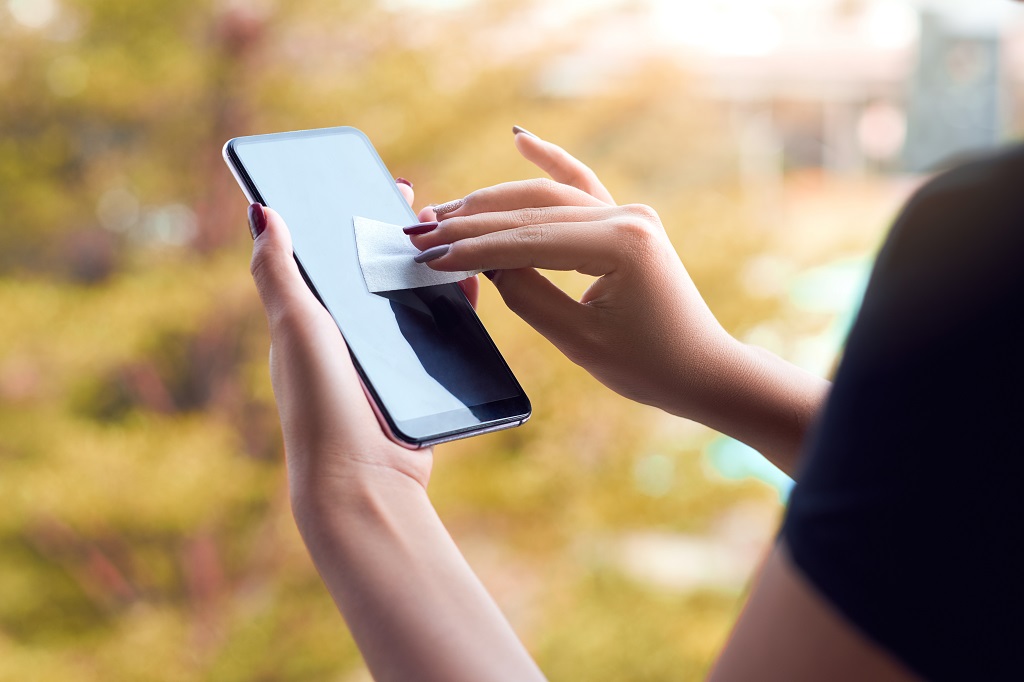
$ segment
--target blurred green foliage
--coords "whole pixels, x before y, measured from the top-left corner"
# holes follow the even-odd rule
[[[689,95],[685,75],[661,62],[638,63],[606,89],[569,96],[545,85],[545,72],[574,47],[574,36],[527,36],[529,2],[490,2],[446,13],[387,10],[366,0],[229,3],[210,0],[60,0],[48,22],[28,27],[0,8],[0,313],[0,637],[0,680],[360,680],[361,660],[293,529],[286,498],[279,431],[266,369],[267,337],[248,274],[244,200],[219,158],[222,142],[237,135],[346,124],[366,130],[393,172],[415,180],[420,203],[456,198],[479,186],[538,174],[514,152],[509,127],[518,122],[560,143],[593,165],[619,200],[656,206],[695,279],[726,326],[738,332],[785,312],[776,298],[751,299],[737,288],[738,263],[772,246],[773,236],[751,221],[739,188],[727,130],[711,108]],[[719,521],[738,505],[753,505],[770,519],[778,512],[775,493],[757,482],[726,482],[708,469],[700,454],[713,434],[611,395],[507,311],[485,283],[480,313],[535,402],[535,418],[523,428],[438,448],[431,493],[444,519],[553,680],[700,679],[721,645],[736,611],[741,585],[669,590],[624,571],[610,538],[644,529],[711,538]],[[665,478],[654,491],[638,483],[638,462],[654,455]],[[558,274],[555,281],[581,292],[585,278]]]

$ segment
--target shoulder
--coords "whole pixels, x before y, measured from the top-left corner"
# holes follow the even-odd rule
[[[950,327],[1004,313],[1024,296],[1024,175],[1024,146],[1017,146],[965,164],[933,178],[916,193],[902,211],[878,257],[850,343],[859,345],[881,343],[893,349],[894,334],[935,337]]]
[[[927,183],[910,199],[898,218],[879,258],[879,266],[903,266],[908,258],[919,263],[934,261],[937,266],[945,266],[971,258],[985,257],[997,259],[1011,246],[1019,248],[1024,245],[1024,150],[1024,144],[987,155],[943,173]]]
[[[1024,315],[1024,191],[1016,187],[1024,171],[1024,150],[1012,149],[947,172],[925,185],[906,206],[879,256],[828,401],[806,449],[803,472],[791,498],[783,533],[796,568],[852,624],[916,671],[935,679],[1001,679],[1018,665],[1007,644],[1024,636],[1018,613],[1024,606],[1024,590],[1018,588],[1024,557],[1005,541],[1024,532],[1017,505],[1019,482],[1024,476],[1024,432],[1018,426],[1024,406],[1024,355],[1019,351]]]
[[[934,179],[925,185],[919,193],[922,196],[948,188],[962,186],[991,187],[994,180],[1004,179],[1011,180],[1013,175],[1024,170],[1024,144],[1017,144],[963,158],[954,163],[947,164],[946,169],[936,175]]]

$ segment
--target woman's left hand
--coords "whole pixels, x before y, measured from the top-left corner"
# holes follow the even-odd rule
[[[301,511],[313,501],[338,499],[338,486],[359,477],[405,476],[426,488],[433,456],[429,449],[409,450],[386,438],[363,390],[345,342],[332,316],[317,300],[304,281],[294,260],[290,233],[282,218],[274,210],[255,204],[250,207],[250,221],[256,236],[250,269],[267,315],[271,340],[270,365],[272,383],[282,425],[293,508],[301,525]],[[412,188],[399,185],[411,204]]]
[[[334,320],[306,286],[294,260],[289,232],[279,214],[255,204],[249,208],[255,239],[251,270],[268,317],[271,339],[271,376],[284,434],[291,503],[296,522],[314,563],[345,619],[375,679],[501,680],[538,680],[544,678],[501,613],[457,549],[429,501],[425,490],[433,461],[430,449],[409,450],[386,438],[361,387],[347,347]],[[412,189],[402,189],[411,203]]]

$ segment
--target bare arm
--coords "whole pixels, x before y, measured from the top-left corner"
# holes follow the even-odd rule
[[[435,229],[411,238],[420,250],[450,248],[427,264],[439,270],[480,269],[497,271],[491,279],[508,306],[607,387],[629,398],[702,423],[754,447],[785,472],[793,476],[806,431],[827,396],[830,382],[804,371],[763,350],[739,343],[721,327],[697,290],[653,209],[641,205],[617,206],[592,170],[552,143],[522,132],[514,137],[519,151],[554,179],[513,182],[482,189],[447,207]],[[538,270],[575,270],[596,278],[580,300],[568,296],[541,274]],[[421,219],[434,219],[434,213],[423,213]]]
[[[801,450],[809,428],[826,401],[831,385],[829,381],[800,368],[764,349],[743,344],[739,352],[734,387],[733,401],[705,424],[753,447],[789,476],[796,479]]]
[[[291,502],[296,521],[316,566],[345,619],[373,675],[378,680],[532,680],[544,678],[501,613],[461,555],[433,509],[425,490],[431,467],[431,451],[408,451],[385,438],[363,393],[349,354],[335,322],[307,288],[293,260],[290,236],[279,215],[256,205],[249,212],[257,228],[251,269],[267,314],[271,337],[271,376],[284,434]]]
[[[724,651],[708,678],[710,682],[744,682],[750,680],[765,682],[817,682],[824,679],[833,682],[911,682],[920,679],[883,649],[856,630],[825,600],[819,595],[790,560],[785,544],[781,544],[770,555],[756,580],[750,597]]]
[[[294,503],[296,519],[312,558],[347,623],[376,680],[543,680],[541,673],[442,525],[423,488],[416,481],[392,470],[380,469],[331,484],[324,500],[306,496]]]

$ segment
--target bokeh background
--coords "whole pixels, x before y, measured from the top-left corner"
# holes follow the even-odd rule
[[[364,680],[369,677],[292,524],[285,492],[281,441],[266,369],[268,335],[249,276],[245,201],[219,157],[223,141],[238,135],[338,125],[356,125],[368,134],[393,172],[415,181],[419,205],[457,198],[480,186],[539,174],[515,153],[510,127],[517,123],[566,147],[593,167],[620,201],[654,205],[712,309],[731,332],[825,376],[832,368],[876,250],[902,200],[932,171],[1013,138],[1024,112],[1024,46],[1020,13],[1007,0],[807,0],[253,0],[0,0],[0,680]],[[548,675],[555,680],[697,680],[705,674],[737,614],[748,578],[773,537],[791,482],[740,443],[612,395],[506,310],[485,281],[480,314],[534,401],[535,417],[523,428],[439,447],[430,492],[445,522]],[[583,277],[557,275],[566,288],[583,291]]]

